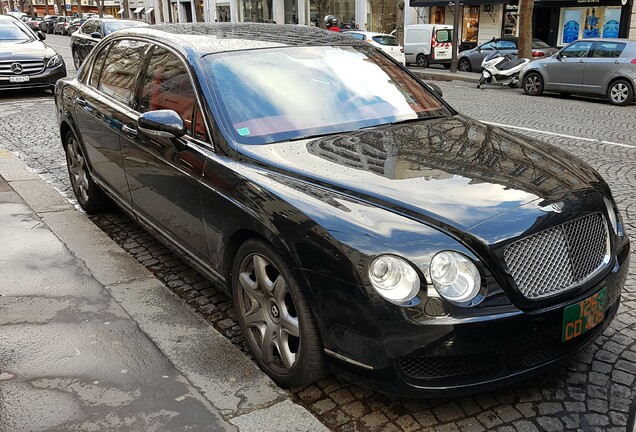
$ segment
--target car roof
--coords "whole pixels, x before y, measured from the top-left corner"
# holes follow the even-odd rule
[[[166,43],[183,52],[195,52],[201,55],[220,52],[255,49],[294,46],[363,45],[367,44],[343,33],[330,31],[307,26],[285,25],[278,25],[262,23],[183,23],[181,24],[162,24],[140,27],[135,27],[119,30],[113,35],[114,37],[137,36],[145,37]]]

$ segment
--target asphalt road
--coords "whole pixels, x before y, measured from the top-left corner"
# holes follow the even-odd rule
[[[504,432],[577,430],[588,431],[624,431],[631,402],[634,398],[634,384],[636,377],[636,265],[633,264],[623,295],[618,315],[606,332],[586,350],[566,365],[523,382],[492,391],[455,399],[414,399],[392,398],[328,377],[307,388],[293,390],[294,397],[333,431],[477,431],[492,430]],[[599,100],[550,96],[532,98],[517,89],[491,87],[480,91],[471,84],[454,81],[438,83],[448,102],[462,113],[550,143],[574,153],[597,169],[609,183],[625,219],[627,232],[634,242],[636,234],[636,106],[615,107]],[[121,213],[113,212],[93,218],[94,222],[235,344],[244,346],[228,299]],[[66,196],[71,198],[62,148],[56,126],[51,94],[37,92],[0,94],[0,145],[15,153]],[[70,37],[48,35],[47,41],[64,56],[70,74],[74,72],[69,47]]]

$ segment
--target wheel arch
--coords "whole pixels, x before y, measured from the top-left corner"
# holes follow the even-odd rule
[[[624,81],[627,83],[631,90],[633,95],[636,95],[636,89],[634,86],[632,79],[622,76],[618,76],[614,78],[613,78],[609,81],[608,82],[604,89],[603,93],[605,94],[614,83],[618,81]]]

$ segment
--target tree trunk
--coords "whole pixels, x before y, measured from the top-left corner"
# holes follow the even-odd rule
[[[82,18],[82,0],[77,0],[78,6],[77,13],[79,18]]]
[[[404,16],[405,0],[399,0],[397,3],[397,7],[396,20],[397,24],[396,29],[396,35],[398,42],[400,46],[404,46]]]
[[[49,5],[48,0],[45,0],[45,15],[49,15],[50,14],[49,11]]]
[[[13,12],[15,7],[14,2],[13,0],[9,0],[9,11],[12,12]]]
[[[97,0],[98,12],[99,17],[102,18],[103,18],[104,12],[104,0]]]
[[[34,7],[33,0],[29,0],[29,4],[30,12],[31,17],[35,17],[35,11]]]
[[[129,18],[130,16],[129,5],[129,1],[127,0],[123,0],[122,4],[123,12],[123,18]]]
[[[518,51],[518,58],[532,58],[532,26],[533,16],[534,0],[520,0],[519,15],[519,28]]]

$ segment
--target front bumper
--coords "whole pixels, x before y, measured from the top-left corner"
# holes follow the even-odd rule
[[[66,66],[62,61],[62,64],[52,68],[46,68],[41,72],[37,74],[28,75],[29,80],[25,82],[10,82],[11,76],[5,75],[0,75],[0,90],[14,90],[21,89],[44,88],[53,90],[57,81],[62,78],[66,77]]]
[[[386,359],[378,362],[365,361],[373,349],[358,341],[358,352],[349,345],[349,356],[326,341],[327,353],[336,352],[340,357],[330,356],[331,366],[335,373],[343,378],[379,391],[399,395],[428,396],[456,395],[485,390],[518,380],[561,363],[587,347],[606,329],[617,313],[621,289],[625,282],[629,265],[629,242],[618,255],[616,264],[610,273],[580,296],[546,308],[482,317],[478,320],[443,320],[418,324],[411,322],[379,322],[383,339],[374,341],[376,355],[381,348],[383,352],[374,357]],[[561,342],[564,309],[604,289],[608,291],[608,305],[603,321],[587,332],[567,342]],[[354,364],[346,359],[357,361],[366,367]]]

